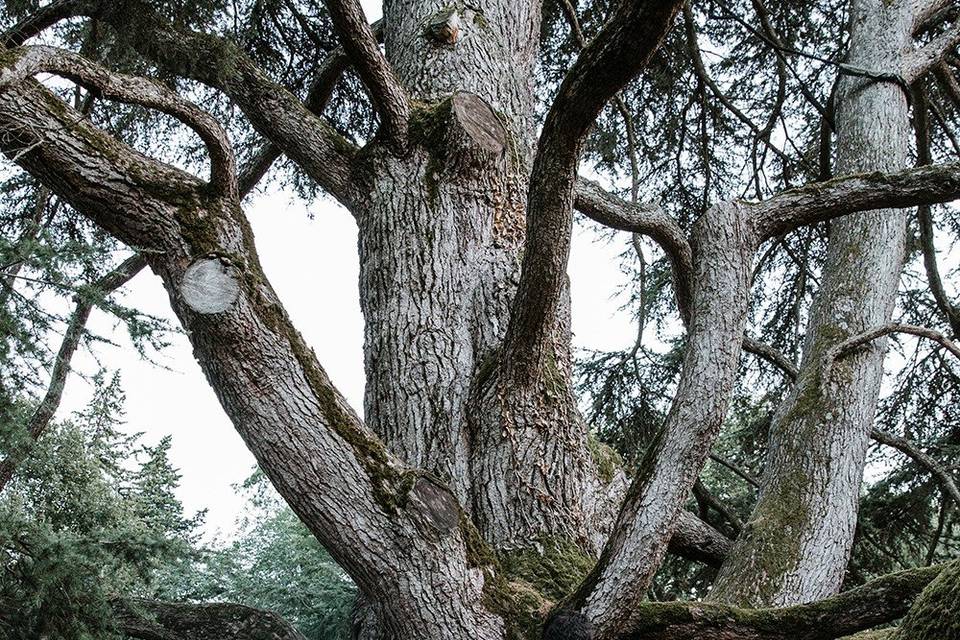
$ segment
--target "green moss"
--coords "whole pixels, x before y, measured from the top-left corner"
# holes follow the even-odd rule
[[[497,555],[483,539],[474,525],[465,513],[461,511],[460,532],[466,546],[467,563],[469,567],[482,570],[484,574],[484,582],[482,603],[487,610],[503,618],[507,631],[506,640],[534,640],[538,638],[540,629],[552,603],[532,585],[524,581],[510,578]]]
[[[940,573],[922,592],[896,632],[890,637],[895,640],[943,640],[960,638],[960,560],[956,560],[947,565]]]
[[[622,469],[624,465],[622,457],[612,447],[601,442],[593,433],[589,433],[587,441],[588,449],[594,462],[597,467],[600,478],[605,484],[609,484],[614,478],[618,469]]]
[[[521,581],[531,585],[546,597],[555,601],[561,600],[572,592],[595,564],[595,560],[572,541],[559,538],[540,538],[534,546],[515,550],[503,551],[499,554],[500,564],[506,577],[511,581]]]

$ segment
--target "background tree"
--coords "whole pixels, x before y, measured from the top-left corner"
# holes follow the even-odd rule
[[[960,170],[948,161],[956,110],[956,8],[941,0],[772,3],[597,2],[582,6],[487,0],[479,6],[390,0],[381,24],[369,25],[356,1],[216,3],[62,1],[41,6],[9,4],[0,96],[1,147],[36,183],[17,174],[33,205],[12,215],[6,290],[15,293],[27,259],[60,239],[37,231],[53,197],[67,205],[97,265],[122,242],[158,275],[220,402],[279,494],[357,586],[356,634],[372,638],[835,637],[894,621],[920,596],[900,635],[934,628],[931,613],[956,596],[952,564],[869,578],[893,567],[857,549],[858,500],[869,436],[910,456],[951,500],[956,484],[936,445],[956,443],[950,420],[929,423],[950,401],[953,365],[943,353],[905,360],[899,379],[909,381],[937,361],[936,387],[897,390],[879,414],[925,424],[921,442],[873,425],[886,336],[907,333],[960,353],[936,325],[954,327],[956,315],[937,270],[932,207],[960,196]],[[346,403],[291,323],[260,267],[241,200],[283,155],[289,180],[307,197],[320,188],[351,212],[358,223],[367,382],[363,422]],[[605,226],[632,232],[639,264],[638,342],[627,354],[600,354],[578,369],[591,402],[579,404],[573,389],[566,268],[574,207]],[[241,607],[135,601],[115,609],[126,634],[235,635],[261,630],[297,637],[276,615]],[[908,521],[930,538],[922,565],[952,551],[950,515],[930,490],[898,483],[896,468],[873,487],[859,537],[897,559],[914,541],[909,532],[878,543],[869,519],[884,514],[883,491],[913,506]],[[911,288],[899,323],[891,324],[902,265],[919,250],[929,286]],[[29,349],[42,330],[9,315],[15,366],[42,366]],[[577,175],[583,158],[608,175],[631,175],[627,199]],[[644,344],[646,328],[668,332],[675,317],[686,329],[665,354]],[[43,432],[31,425],[4,462],[13,469]],[[690,564],[663,564],[668,547],[692,561],[722,566],[709,594],[710,574]],[[55,74],[75,83],[69,104],[33,76]],[[88,278],[100,304],[129,270]],[[919,249],[908,246],[905,207],[921,206]],[[648,594],[708,596],[715,604],[647,603]],[[31,416],[26,388],[9,402],[9,416]],[[627,462],[628,478],[612,453],[591,436],[591,421]],[[855,587],[837,596],[852,552]],[[169,145],[148,134],[158,120],[170,128]],[[698,511],[736,542],[683,508],[692,494]],[[646,236],[665,257],[646,265]],[[59,46],[23,44],[47,32]],[[806,604],[795,609],[752,611],[736,608]],[[741,366],[741,346],[764,361]]]

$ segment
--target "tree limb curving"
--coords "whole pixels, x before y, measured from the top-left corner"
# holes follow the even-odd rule
[[[211,185],[217,193],[227,195],[236,194],[236,166],[232,146],[224,130],[218,121],[198,107],[157,82],[138,77],[115,74],[77,54],[50,46],[38,45],[20,47],[4,53],[5,66],[0,70],[0,92],[41,72],[53,73],[74,81],[109,99],[156,109],[177,119],[195,131],[207,147],[211,163]]]
[[[552,342],[552,335],[565,281],[571,230],[571,210],[581,147],[588,131],[606,103],[645,66],[669,29],[681,4],[680,0],[651,0],[646,2],[620,1],[603,28],[581,53],[563,81],[545,120],[531,174],[527,207],[527,229],[521,276],[504,342],[503,368],[511,382],[524,386],[537,379]]]
[[[232,603],[205,603],[201,604],[164,602],[141,599],[131,599],[115,603],[113,608],[115,624],[125,635],[142,640],[208,640],[215,638],[222,640],[306,640],[305,636],[279,615],[274,612]]]

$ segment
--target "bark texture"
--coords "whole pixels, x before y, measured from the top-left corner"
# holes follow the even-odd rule
[[[905,210],[880,210],[853,216],[832,223],[822,285],[817,294],[809,321],[800,376],[774,418],[762,486],[756,507],[718,576],[711,598],[744,606],[781,606],[813,601],[833,594],[840,588],[853,542],[862,473],[880,386],[885,343],[878,341],[872,349],[838,363],[829,380],[821,379],[822,358],[831,347],[865,330],[889,322],[896,296],[903,259],[906,228]],[[845,76],[840,83],[837,102],[838,170],[842,173],[901,170],[907,166],[911,136],[906,95],[898,84]],[[911,43],[913,13],[905,3],[876,0],[853,0],[849,62],[862,68],[899,73],[904,51]]]

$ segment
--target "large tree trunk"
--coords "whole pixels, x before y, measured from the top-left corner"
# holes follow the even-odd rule
[[[385,48],[396,75],[417,104],[411,122],[411,151],[400,159],[386,152],[369,159],[369,203],[360,214],[361,304],[365,316],[366,414],[370,426],[410,465],[434,472],[452,486],[488,541],[498,548],[529,546],[532,540],[561,535],[585,547],[596,546],[598,536],[591,539],[581,503],[596,474],[587,449],[586,430],[576,409],[570,383],[568,305],[562,310],[556,333],[556,354],[546,390],[542,384],[523,402],[504,402],[494,383],[500,349],[517,285],[523,236],[527,179],[534,138],[532,84],[540,21],[539,2],[487,2],[434,13],[429,4],[399,0],[385,4]],[[457,29],[436,34],[436,23]]]
[[[815,300],[808,326],[802,366],[797,382],[774,418],[761,492],[751,518],[722,568],[711,595],[718,600],[746,606],[779,606],[808,602],[831,595],[840,588],[853,542],[862,474],[881,381],[885,345],[881,340],[866,352],[838,363],[828,381],[820,379],[826,350],[854,334],[889,321],[894,306],[904,252],[907,213],[903,210],[882,210],[847,217],[832,224],[822,286]],[[911,138],[907,97],[898,84],[844,75],[841,80],[837,98],[838,166],[839,174],[897,170],[906,167]],[[849,63],[861,68],[900,73],[904,51],[910,46],[913,17],[911,3],[880,0],[853,0]]]

